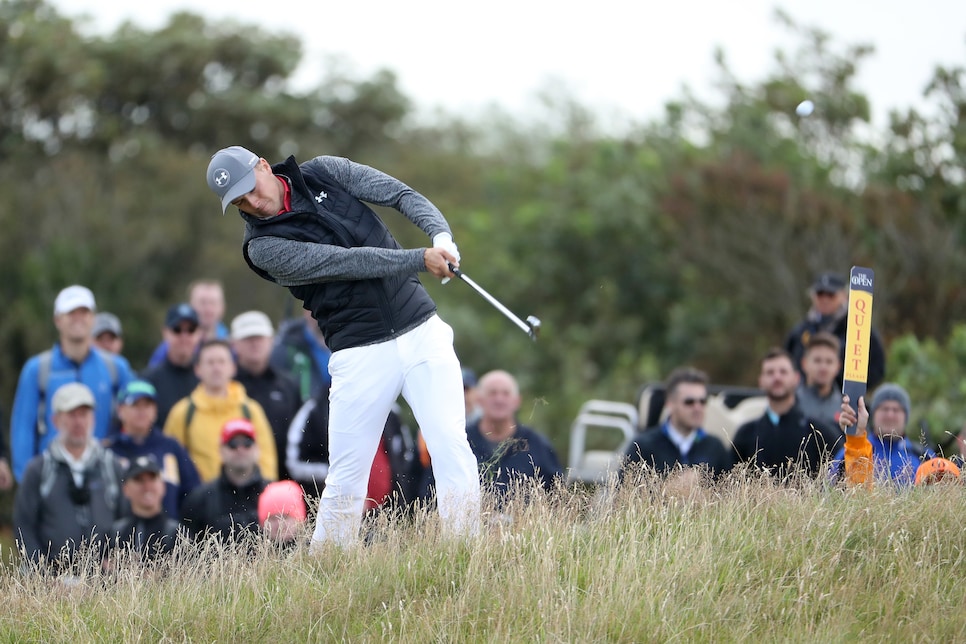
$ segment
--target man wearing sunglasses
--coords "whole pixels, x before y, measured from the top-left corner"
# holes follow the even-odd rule
[[[153,385],[156,391],[157,415],[157,424],[163,427],[171,409],[177,402],[190,394],[198,386],[199,381],[194,369],[194,360],[196,352],[202,340],[198,314],[188,302],[173,305],[167,312],[162,330],[163,343],[166,348],[163,358],[159,364],[146,370],[141,376]]]
[[[258,465],[260,448],[256,442],[256,431],[251,422],[243,418],[237,418],[228,421],[223,425],[219,450],[222,462],[220,476],[194,489],[185,500],[182,510],[182,523],[192,538],[218,537],[223,543],[242,543],[259,533],[258,499],[269,482],[262,475]]]
[[[703,428],[708,397],[708,377],[704,372],[688,367],[682,367],[672,371],[665,384],[665,401],[666,420],[660,425],[647,429],[636,436],[626,451],[620,475],[622,481],[640,475],[643,470],[652,470],[661,475],[668,475],[677,469],[692,468],[704,468],[714,477],[731,468],[731,457],[722,442],[716,437],[708,434]]]
[[[786,339],[784,348],[792,355],[793,363],[802,376],[806,375],[801,361],[812,336],[822,332],[831,333],[839,340],[839,367],[836,377],[836,388],[841,389],[844,371],[846,342],[848,302],[849,297],[848,284],[843,275],[828,272],[819,274],[809,290],[811,305],[804,319],[797,324],[789,333]],[[869,349],[868,386],[870,391],[882,382],[885,374],[885,352],[881,338],[874,328],[871,332]]]

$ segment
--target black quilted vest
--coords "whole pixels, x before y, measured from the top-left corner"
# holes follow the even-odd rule
[[[335,281],[289,287],[290,291],[317,320],[329,348],[333,351],[387,340],[429,318],[437,309],[416,275],[412,273],[374,279]],[[245,218],[249,224],[243,244],[243,254],[250,267],[263,278],[275,282],[273,277],[253,264],[248,254],[248,242],[256,237],[267,236],[346,247],[368,246],[397,249],[401,248],[382,221],[371,208],[347,192],[323,169],[308,163],[299,166],[292,156],[284,162],[273,166],[273,172],[292,180],[292,211],[269,219]],[[323,192],[327,197],[317,201],[314,196]]]

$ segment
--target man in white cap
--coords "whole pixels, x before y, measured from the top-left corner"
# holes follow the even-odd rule
[[[43,453],[32,458],[26,466],[15,499],[13,519],[15,535],[21,554],[31,561],[63,565],[69,563],[79,548],[102,548],[103,540],[122,513],[120,488],[121,470],[114,456],[93,437],[96,404],[93,392],[85,384],[73,382],[62,385],[53,395],[50,403],[56,438],[49,443]]]
[[[247,394],[261,405],[272,428],[278,453],[278,479],[289,479],[284,457],[288,427],[302,405],[299,387],[293,377],[271,366],[270,359],[273,348],[274,328],[268,316],[260,311],[247,311],[235,317],[230,324],[230,342],[236,358],[237,368],[235,379],[243,385]]]
[[[428,199],[394,177],[341,157],[320,156],[300,164],[292,157],[274,166],[241,146],[223,148],[212,157],[206,174],[209,187],[218,197],[224,212],[230,204],[238,208],[246,225],[242,253],[250,268],[263,278],[286,287],[312,313],[332,353],[328,364],[331,377],[329,439],[330,466],[319,508],[312,545],[329,542],[345,545],[357,543],[370,471],[390,409],[401,392],[413,411],[436,467],[437,504],[445,531],[455,535],[474,535],[479,531],[480,492],[475,459],[466,438],[460,365],[453,346],[453,330],[436,315],[436,306],[418,279],[422,271],[443,279],[453,278],[460,256],[445,217]],[[402,249],[377,214],[365,202],[397,209],[434,241],[431,248]]]
[[[92,332],[96,307],[93,293],[85,286],[74,285],[61,290],[54,303],[53,319],[59,335],[58,342],[50,349],[32,357],[25,363],[20,375],[13,407],[10,426],[12,465],[15,478],[20,481],[27,463],[32,457],[40,453],[52,442],[55,433],[48,429],[52,427],[53,411],[48,403],[48,397],[66,383],[83,383],[92,391],[95,401],[93,434],[96,439],[105,439],[111,432],[114,399],[116,395],[133,377],[129,364],[123,357],[107,353],[93,346]]]

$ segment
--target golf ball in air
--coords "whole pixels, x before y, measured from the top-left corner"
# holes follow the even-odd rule
[[[814,108],[814,103],[810,100],[803,100],[796,108],[796,112],[799,116],[804,117],[809,116],[813,112]]]

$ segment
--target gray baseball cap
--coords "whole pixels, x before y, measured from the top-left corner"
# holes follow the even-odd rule
[[[114,314],[107,312],[100,312],[95,315],[94,324],[92,330],[91,337],[95,338],[104,333],[111,333],[118,337],[122,337],[122,327],[119,318]]]
[[[252,152],[241,146],[231,146],[222,149],[213,155],[207,170],[207,180],[209,188],[222,200],[223,214],[232,201],[254,189],[256,184],[254,169],[260,158]]]

